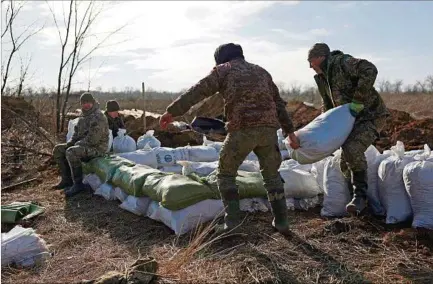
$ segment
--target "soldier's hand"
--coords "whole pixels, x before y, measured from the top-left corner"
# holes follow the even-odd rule
[[[171,114],[167,112],[165,112],[160,118],[160,126],[162,129],[166,129],[168,125],[169,124],[173,122],[173,118]]]
[[[297,150],[300,146],[300,143],[298,138],[295,133],[290,133],[287,138],[290,147],[295,150],[296,148]]]
[[[350,113],[353,115],[351,116],[357,117],[360,112],[364,109],[364,105],[361,103],[354,101],[349,105]]]

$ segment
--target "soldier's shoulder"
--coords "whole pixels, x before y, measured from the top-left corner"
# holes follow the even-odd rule
[[[231,70],[232,70],[233,66],[231,62],[227,62],[227,63],[220,64],[214,67],[213,70],[214,71],[218,73],[219,75],[226,74]]]

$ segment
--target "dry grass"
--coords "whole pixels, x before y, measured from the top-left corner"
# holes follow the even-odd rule
[[[30,224],[46,240],[54,254],[45,266],[29,270],[2,269],[3,283],[69,283],[87,279],[94,279],[111,270],[123,271],[139,257],[154,256],[159,264],[157,283],[429,283],[433,277],[432,241],[420,238],[410,229],[392,229],[384,227],[381,221],[366,217],[360,220],[349,218],[338,220],[321,220],[318,209],[307,212],[289,212],[294,236],[288,240],[275,232],[270,225],[272,218],[271,213],[257,213],[247,216],[238,235],[216,238],[209,233],[215,223],[189,234],[179,237],[174,236],[167,227],[150,219],[134,215],[119,208],[116,201],[106,201],[102,198],[85,193],[67,200],[57,191],[49,188],[57,182],[55,170],[44,171],[42,181],[36,186],[24,186],[10,192],[2,192],[2,202],[34,200],[46,207],[46,213]]]
[[[433,94],[381,94],[387,106],[392,109],[395,109],[409,113],[415,118],[419,119],[429,117],[433,117],[433,108],[431,107],[433,104]]]

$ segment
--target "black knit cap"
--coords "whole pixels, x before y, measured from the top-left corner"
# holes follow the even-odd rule
[[[106,110],[109,112],[119,111],[120,110],[120,106],[116,100],[109,100],[108,102],[107,100],[106,106]]]
[[[88,103],[95,103],[95,100],[92,94],[88,92],[86,92],[82,94],[80,98],[80,102],[81,104]]]
[[[330,50],[329,46],[325,43],[315,43],[310,49],[308,53],[308,60],[309,60],[316,57],[327,56],[330,54]]]
[[[223,44],[219,46],[216,50],[214,54],[215,61],[217,65],[219,65],[230,61],[234,59],[240,58],[244,59],[243,51],[241,46],[237,44],[231,43],[226,43],[228,44]]]

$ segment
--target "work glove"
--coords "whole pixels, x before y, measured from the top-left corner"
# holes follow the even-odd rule
[[[349,106],[350,112],[353,117],[357,117],[362,110],[364,109],[364,105],[361,103],[354,101],[352,101]]]
[[[167,128],[168,124],[172,123],[174,120],[171,114],[167,112],[165,112],[160,118],[160,126],[164,131]]]

